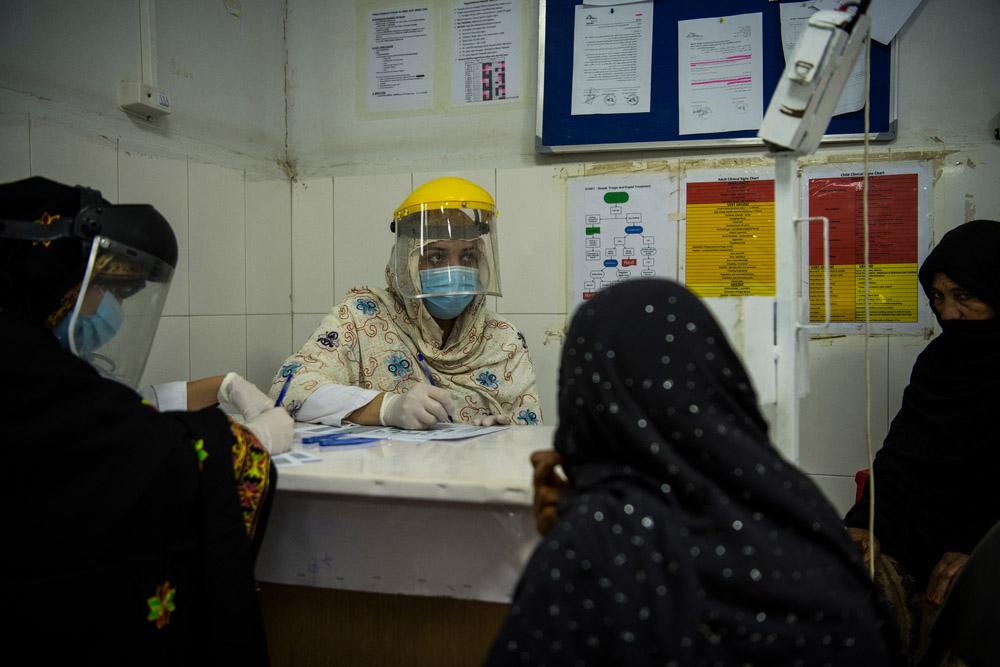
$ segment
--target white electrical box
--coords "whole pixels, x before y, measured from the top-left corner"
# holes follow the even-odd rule
[[[171,113],[172,108],[169,95],[155,87],[141,82],[121,82],[119,86],[119,105],[125,112],[151,120]]]

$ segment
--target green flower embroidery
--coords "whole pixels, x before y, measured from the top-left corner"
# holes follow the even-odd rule
[[[204,461],[208,458],[208,454],[204,448],[204,439],[199,439],[193,442],[193,445],[198,461],[199,472],[202,470]]]
[[[169,581],[165,581],[162,585],[157,587],[156,591],[156,595],[147,599],[147,604],[149,608],[149,612],[146,619],[151,622],[156,622],[157,629],[161,629],[170,623],[170,614],[176,609],[173,601],[177,589],[170,588]]]

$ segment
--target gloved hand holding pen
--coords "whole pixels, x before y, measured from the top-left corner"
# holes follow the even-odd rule
[[[387,426],[393,426],[406,429],[421,430],[426,429],[436,423],[450,421],[449,416],[454,409],[450,394],[446,391],[430,384],[420,383],[404,394],[386,392],[383,397],[379,414],[380,424]]]

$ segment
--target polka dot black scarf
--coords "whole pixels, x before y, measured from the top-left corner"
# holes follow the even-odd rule
[[[770,443],[749,377],[703,303],[683,287],[664,280],[633,280],[604,291],[578,309],[566,339],[560,372],[559,425],[555,443],[573,487],[560,506],[558,522],[537,548],[517,588],[511,612],[490,654],[488,664],[605,665],[890,665],[892,629],[886,627],[865,574],[837,516],[812,482],[782,459]]]

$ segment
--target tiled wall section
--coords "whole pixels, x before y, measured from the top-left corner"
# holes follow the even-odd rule
[[[72,129],[22,115],[0,115],[0,174],[4,181],[38,174],[64,182],[97,188],[113,203],[152,203],[167,219],[176,233],[180,258],[142,383],[190,379],[235,370],[265,388],[282,359],[290,353],[292,344],[291,287],[291,190],[287,181],[261,180],[243,170],[199,162],[196,157],[152,155],[133,149],[114,138],[84,136]]]
[[[503,297],[496,300],[496,310],[509,318],[526,333],[537,376],[545,423],[556,423],[556,381],[561,348],[560,332],[567,318],[566,175],[583,173],[583,165],[545,167],[320,178],[294,184],[292,193],[293,305],[292,333],[293,347],[301,346],[330,308],[357,284],[385,285],[384,270],[393,239],[387,225],[393,208],[406,197],[411,188],[439,175],[459,175],[475,181],[494,194],[500,214],[498,224]],[[863,338],[853,336],[811,341],[812,392],[802,405],[802,465],[841,512],[853,503],[855,470],[865,466],[865,386]],[[873,440],[878,446],[897,407],[914,358],[926,343],[921,338],[879,338],[871,340],[873,421]]]

